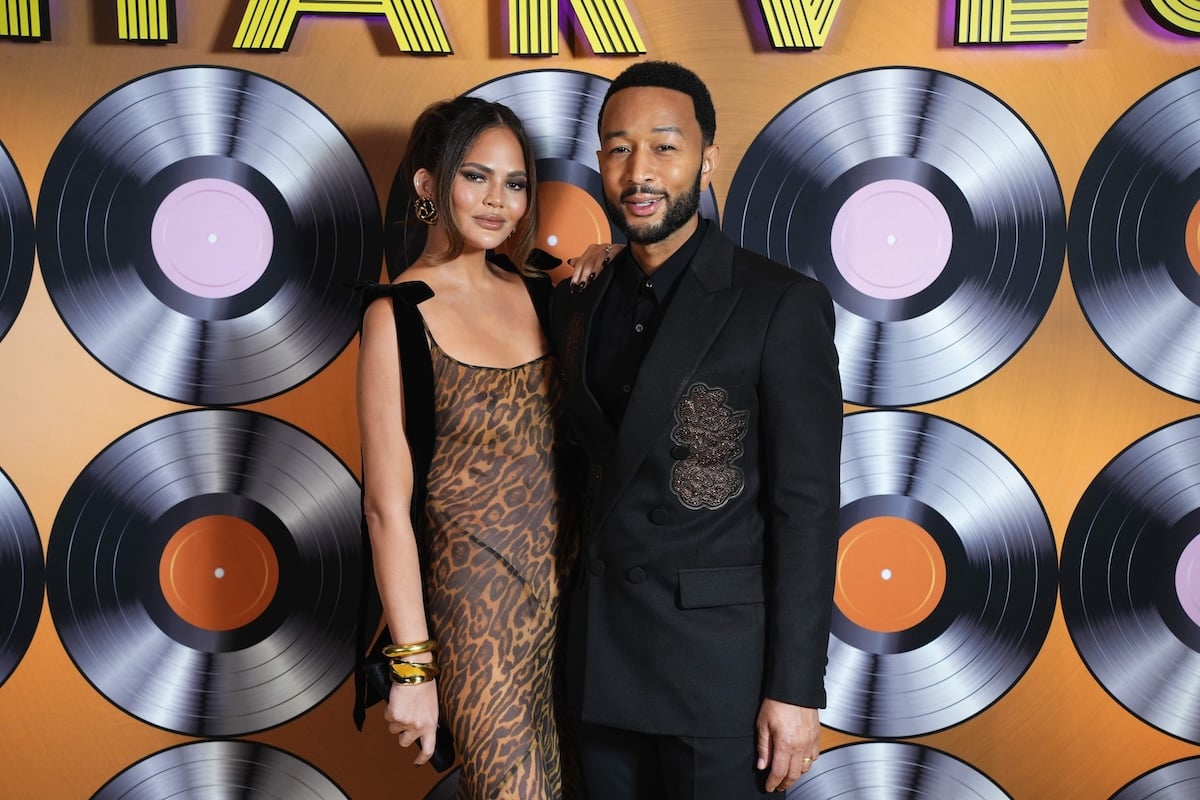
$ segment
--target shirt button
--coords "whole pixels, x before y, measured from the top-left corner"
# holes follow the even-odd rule
[[[669,518],[669,515],[666,509],[661,507],[656,507],[649,512],[648,517],[651,522],[656,525],[663,525],[667,523]]]
[[[639,584],[646,580],[646,572],[641,567],[633,567],[627,571],[627,579],[630,583]]]
[[[589,565],[589,572],[594,576],[600,576],[604,574],[605,570],[605,563],[599,559],[594,559]]]
[[[622,391],[625,393],[629,393],[631,390],[631,386],[628,384],[626,384],[622,386]]]
[[[634,327],[635,332],[640,333],[644,331],[644,325],[641,323],[637,323]]]

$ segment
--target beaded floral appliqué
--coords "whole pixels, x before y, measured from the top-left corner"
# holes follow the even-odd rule
[[[677,405],[675,412],[677,423],[671,434],[672,441],[686,448],[686,456],[673,465],[670,488],[686,508],[693,509],[716,509],[741,492],[744,486],[744,473],[732,463],[744,453],[742,443],[747,427],[747,412],[734,410],[726,402],[728,396],[725,390],[698,383],[692,385]]]

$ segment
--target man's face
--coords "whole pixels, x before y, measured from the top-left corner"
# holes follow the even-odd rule
[[[716,158],[716,147],[705,148],[690,96],[682,92],[658,87],[637,87],[620,90],[609,98],[601,123],[601,149],[597,152],[608,215],[633,244],[649,245],[670,240],[677,246],[694,230],[699,206],[700,192],[707,190]]]

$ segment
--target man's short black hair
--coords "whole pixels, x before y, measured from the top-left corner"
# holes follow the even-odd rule
[[[696,119],[700,128],[704,146],[712,145],[715,139],[716,115],[710,92],[702,80],[692,71],[676,63],[664,61],[644,61],[633,64],[616,77],[608,88],[598,114],[598,126],[602,120],[605,108],[611,96],[622,89],[642,87],[665,88],[681,92],[690,96],[693,102]]]

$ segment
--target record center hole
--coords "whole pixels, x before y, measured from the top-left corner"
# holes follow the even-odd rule
[[[547,237],[547,244],[551,246],[557,246],[558,242],[558,237],[552,234]]]
[[[216,244],[218,238],[215,233],[210,233],[207,238],[207,241],[211,244]]]
[[[895,244],[897,240],[896,236],[894,234],[890,234],[886,237],[886,241],[889,246]]]
[[[214,576],[218,579],[222,579],[225,575],[225,571],[223,567],[217,567],[214,571]]]
[[[881,572],[881,576],[882,580],[887,581],[893,577],[893,572],[889,569],[883,569]]]

